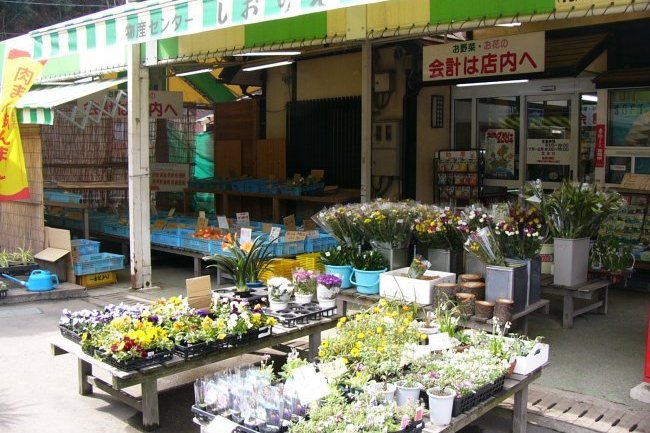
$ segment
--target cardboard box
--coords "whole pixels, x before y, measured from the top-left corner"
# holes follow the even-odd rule
[[[71,242],[70,232],[67,230],[45,227],[45,248],[34,256],[35,259],[41,268],[57,275],[60,282],[71,281],[75,281],[71,251],[72,247]]]
[[[409,268],[405,267],[380,274],[380,295],[387,298],[402,300],[408,302],[416,302],[423,305],[433,304],[434,298],[434,285],[441,283],[456,283],[456,274],[445,272],[429,270],[425,272],[424,276],[431,279],[414,279],[406,277]]]

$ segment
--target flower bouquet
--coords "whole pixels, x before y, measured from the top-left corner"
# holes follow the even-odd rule
[[[359,223],[361,216],[358,204],[349,204],[336,206],[321,211],[312,218],[318,225],[333,236],[341,243],[350,247],[355,247],[363,243],[367,240],[364,236],[364,233]]]
[[[407,201],[403,202],[391,202],[379,199],[369,204],[364,204],[360,206],[361,216],[361,226],[365,236],[373,247],[386,250],[404,248],[408,247],[412,236],[413,228],[417,214],[414,210],[413,203]]]
[[[502,250],[506,256],[523,260],[530,259],[538,255],[544,240],[544,231],[543,218],[540,210],[535,207],[524,208],[517,205],[509,205],[509,216],[504,220],[497,222],[494,233],[499,241]]]
[[[500,246],[492,231],[489,227],[484,227],[477,231],[470,233],[464,244],[465,250],[478,257],[485,265],[507,266]]]
[[[440,209],[436,207],[432,207],[427,209],[420,219],[416,222],[415,227],[416,236],[420,242],[426,244],[429,248],[438,249],[454,250],[461,249],[464,240],[461,233],[458,229],[461,219],[460,213],[451,210],[450,208]]]

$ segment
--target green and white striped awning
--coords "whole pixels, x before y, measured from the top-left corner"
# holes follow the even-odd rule
[[[16,105],[16,111],[19,123],[28,124],[41,124],[52,125],[54,120],[53,109],[55,107],[76,100],[85,96],[89,96],[126,82],[126,78],[102,80],[88,82],[48,87],[30,90]]]
[[[34,31],[29,34],[34,40],[34,59],[43,59],[110,46],[139,43],[237,26],[304,15],[341,8],[385,1],[384,0],[189,0],[151,0],[137,3],[131,3],[104,11]]]

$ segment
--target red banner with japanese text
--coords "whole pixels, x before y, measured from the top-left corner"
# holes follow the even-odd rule
[[[601,168],[605,166],[605,146],[606,130],[604,124],[596,124],[596,137],[594,154],[595,160],[595,167]]]
[[[15,108],[16,103],[26,94],[42,71],[45,61],[34,61],[29,53],[15,49],[9,51],[3,74],[2,91],[0,95],[0,201],[20,200],[29,198],[27,174],[22,146]]]

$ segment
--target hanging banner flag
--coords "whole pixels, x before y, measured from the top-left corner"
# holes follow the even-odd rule
[[[605,167],[605,148],[606,128],[604,124],[596,124],[596,136],[594,156],[595,160],[595,167],[601,168]]]
[[[27,175],[22,146],[15,109],[16,104],[29,90],[42,71],[45,62],[34,61],[27,52],[16,50],[10,50],[8,55],[3,74],[2,92],[0,96],[0,201],[20,200],[29,198]]]

